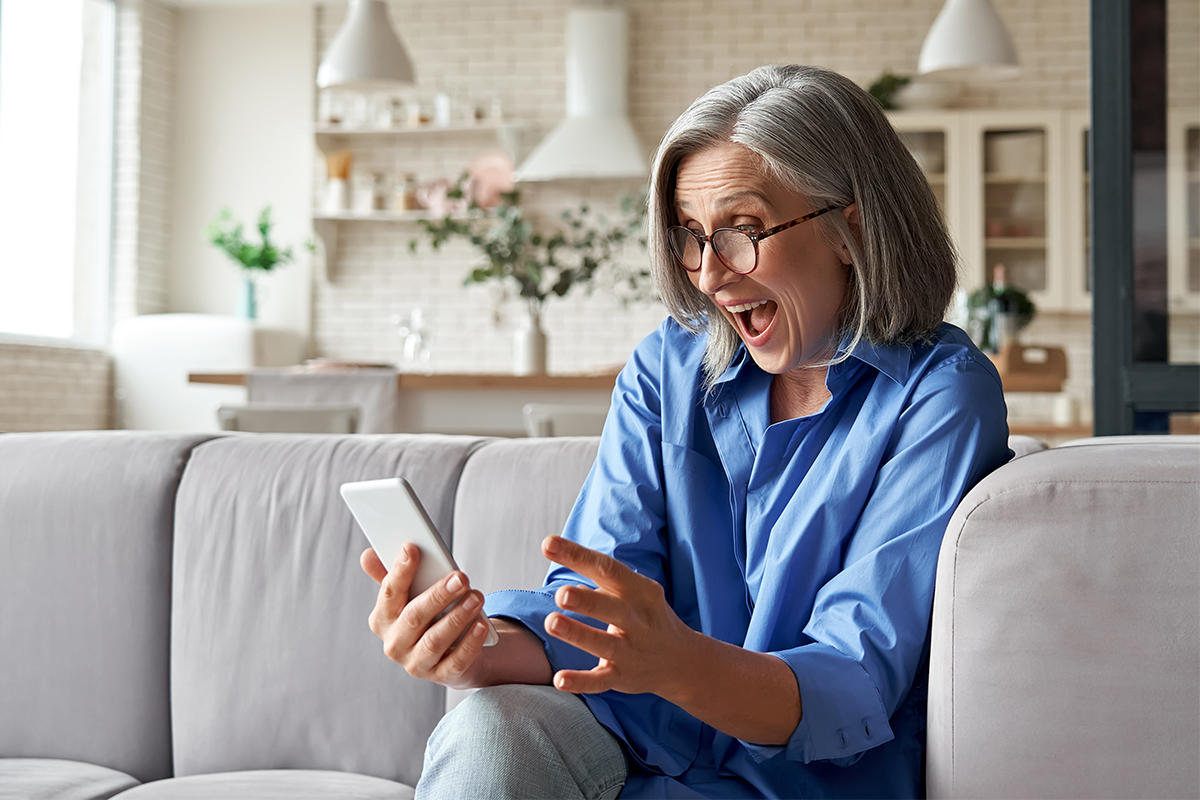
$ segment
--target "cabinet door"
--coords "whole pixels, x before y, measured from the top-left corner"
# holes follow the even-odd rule
[[[971,112],[963,116],[967,195],[964,206],[968,219],[962,238],[966,289],[970,292],[992,281],[995,264],[1005,264],[1009,284],[1026,292],[1041,311],[1065,308],[1067,263],[1063,247],[1065,218],[1064,171],[1061,164],[1063,120],[1061,112]]]
[[[1167,176],[1168,295],[1170,312],[1194,312],[1200,310],[1200,112],[1189,110],[1168,113]]]
[[[951,235],[961,251],[960,231],[964,222],[962,211],[962,172],[959,115],[953,112],[925,112],[901,111],[889,113],[889,117],[925,175],[936,197]]]

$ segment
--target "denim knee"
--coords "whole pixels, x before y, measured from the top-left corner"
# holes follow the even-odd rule
[[[425,755],[425,765],[417,796],[435,798],[459,797],[497,798],[501,797],[594,798],[615,798],[624,782],[627,770],[624,753],[617,739],[599,724],[580,698],[545,686],[506,685],[478,690],[443,718],[430,738]]]

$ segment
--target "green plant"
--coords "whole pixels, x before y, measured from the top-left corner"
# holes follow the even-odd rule
[[[911,77],[897,75],[886,69],[869,87],[868,92],[879,104],[885,110],[892,110],[896,108],[894,95],[911,82]]]
[[[968,332],[977,345],[985,350],[994,349],[999,343],[992,342],[990,301],[995,297],[1002,295],[1008,298],[1016,312],[1015,326],[1017,331],[1024,329],[1032,320],[1036,313],[1036,307],[1027,294],[1018,288],[1007,286],[999,294],[992,284],[978,289],[970,294],[967,301],[968,315]]]
[[[261,241],[259,246],[246,241],[243,224],[234,220],[230,208],[223,208],[218,215],[205,229],[205,234],[209,241],[243,269],[269,272],[277,266],[289,263],[293,258],[292,248],[280,249],[270,241],[270,232],[273,225],[271,218],[271,207],[267,206],[260,212],[257,227]],[[310,251],[315,249],[311,241],[303,246]]]
[[[601,215],[594,222],[588,205],[562,211],[560,228],[543,232],[522,212],[519,190],[500,194],[500,202],[493,208],[485,209],[472,199],[463,217],[448,215],[438,220],[422,220],[417,223],[434,251],[449,241],[459,239],[469,242],[485,257],[485,263],[472,269],[463,284],[499,282],[515,289],[520,297],[531,302],[537,308],[550,297],[562,297],[576,287],[590,287],[599,270],[606,265],[615,265],[616,251],[628,241],[646,242],[640,235],[644,206],[631,198],[622,198],[623,221],[611,224]],[[448,198],[461,201],[466,195],[464,175],[447,194]],[[622,278],[635,286],[643,272],[633,271]],[[421,238],[410,240],[410,248],[415,254],[421,242]]]

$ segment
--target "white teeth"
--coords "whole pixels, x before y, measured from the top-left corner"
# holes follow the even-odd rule
[[[727,310],[732,313],[739,313],[750,310],[759,306],[764,305],[766,301],[757,301],[755,302],[736,305],[726,306]]]

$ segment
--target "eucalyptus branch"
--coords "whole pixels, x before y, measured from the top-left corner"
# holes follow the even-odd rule
[[[484,257],[484,264],[473,267],[464,279],[464,284],[496,281],[516,288],[520,297],[540,305],[550,298],[564,296],[576,287],[590,288],[598,270],[615,261],[616,249],[641,231],[643,207],[632,201],[621,204],[625,220],[612,225],[602,216],[593,222],[590,209],[585,205],[562,212],[562,226],[550,231],[541,231],[522,213],[519,190],[502,194],[497,207],[484,209],[472,200],[461,218],[448,214],[439,220],[422,220],[417,222],[424,236],[410,241],[410,250],[416,253],[423,238],[435,252],[451,240],[466,240]],[[465,175],[446,196],[454,200],[465,197]]]

